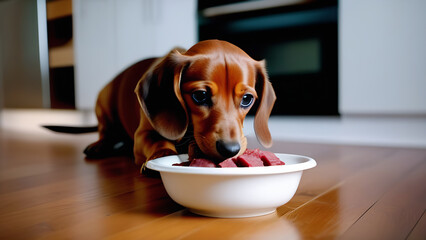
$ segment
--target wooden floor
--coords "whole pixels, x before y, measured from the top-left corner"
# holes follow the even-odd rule
[[[160,179],[140,176],[139,171],[128,158],[120,157],[98,160],[85,160],[82,149],[97,138],[95,134],[81,135],[27,134],[2,131],[0,138],[0,239],[210,239],[355,239],[426,239],[426,149],[412,149],[329,145],[276,142],[271,151],[306,155],[315,158],[319,166],[305,172],[295,197],[287,204],[278,208],[276,213],[260,217],[240,219],[223,219],[203,217],[192,214],[171,200],[165,191]],[[251,140],[251,147],[256,147],[255,141]]]

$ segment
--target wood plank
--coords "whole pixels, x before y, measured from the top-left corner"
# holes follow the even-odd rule
[[[353,148],[337,147],[338,151],[335,150],[317,158],[317,167],[311,170],[304,172],[299,188],[294,198],[290,200],[290,202],[277,209],[279,213],[283,215],[287,212],[289,207],[292,210],[309,201],[342,183],[347,178],[361,171],[374,165],[380,164],[390,156],[395,153],[395,150],[386,148],[380,149],[380,151],[369,148]]]
[[[408,240],[424,240],[426,237],[426,210],[425,210],[422,215],[422,216],[419,220],[414,227],[412,231],[409,235],[407,239]]]
[[[73,178],[61,180],[57,178],[53,181],[47,182],[41,185],[18,191],[10,192],[6,194],[2,194],[2,200],[0,203],[0,209],[4,209],[3,213],[6,213],[16,211],[21,211],[28,208],[40,206],[47,204],[53,201],[59,201],[74,196],[84,196],[90,194],[94,197],[99,196],[101,197],[105,193],[104,188],[100,188],[100,185],[107,186],[113,188],[115,184],[119,184],[123,186],[122,188],[117,188],[114,190],[116,194],[132,190],[146,187],[147,183],[140,182],[135,186],[132,176],[139,176],[136,168],[132,168],[121,159],[118,159],[113,162],[109,161],[111,167],[127,169],[127,172],[123,172],[121,176],[113,176],[109,175],[103,178],[96,174],[97,169],[93,168],[87,172],[83,172]],[[104,168],[104,174],[107,174],[108,169]],[[55,177],[57,174],[53,174],[48,177]],[[39,196],[35,199],[31,198],[31,196]]]
[[[340,187],[328,192],[292,211],[285,214],[284,217],[290,221],[294,222],[300,233],[303,238],[335,238],[341,235],[345,232],[386,192],[411,171],[423,162],[424,151],[420,151],[414,152],[401,150],[387,159],[385,164],[376,164],[346,179]]]
[[[200,239],[260,239],[258,240],[267,239],[299,239],[299,234],[293,223],[282,218],[277,214],[271,214],[254,218],[238,219],[218,219],[196,229],[183,235],[181,239],[193,240]]]
[[[71,228],[79,232],[84,232],[81,223],[90,223],[89,226],[95,223],[103,220],[107,216],[117,214],[130,209],[140,208],[146,210],[138,212],[148,212],[153,211],[157,214],[148,214],[153,216],[153,220],[160,215],[162,209],[168,209],[167,206],[177,206],[167,195],[162,185],[159,183],[148,188],[131,190],[127,192],[118,193],[117,191],[127,191],[116,186],[114,192],[106,192],[100,197],[97,192],[89,192],[85,194],[78,194],[65,199],[53,200],[45,204],[41,204],[30,208],[15,211],[0,215],[0,219],[7,219],[9,225],[0,225],[0,231],[12,233],[14,235],[30,234],[32,236],[40,234],[36,228],[34,232],[31,231],[37,224],[42,223],[53,231]],[[90,234],[91,228],[86,228]],[[179,207],[173,209],[180,209],[183,207]]]
[[[426,157],[422,164],[409,172],[393,187],[384,195],[357,221],[350,228],[342,237],[345,239],[405,239],[419,220],[426,209],[426,189],[424,185],[426,182]],[[379,231],[379,229],[386,229],[386,231]]]
[[[215,221],[219,219],[214,219],[203,217],[198,216],[191,213],[185,209],[168,215],[155,221],[150,222],[146,224],[142,223],[135,227],[116,233],[107,239],[113,240],[114,239],[125,239],[129,240],[134,239],[178,239],[196,229],[212,221]]]
[[[103,239],[112,236],[118,232],[120,232],[153,222],[156,222],[163,217],[169,215],[182,209],[182,207],[175,203],[170,198],[166,197],[157,200],[145,203],[141,201],[141,203],[131,205],[132,209],[111,214],[105,215],[100,215],[96,217],[85,214],[79,218],[80,222],[75,222],[67,227],[43,236],[42,239],[60,239],[66,237],[73,239]]]

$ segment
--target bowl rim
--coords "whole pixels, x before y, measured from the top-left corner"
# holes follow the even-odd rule
[[[173,155],[159,158],[148,161],[146,166],[150,169],[161,172],[185,174],[202,175],[219,175],[223,176],[246,175],[258,175],[277,174],[295,172],[306,170],[315,167],[317,164],[314,159],[306,156],[291,154],[279,153],[275,153],[286,165],[259,167],[217,168],[199,167],[177,166],[173,166],[171,164],[185,162],[188,158],[188,154]]]

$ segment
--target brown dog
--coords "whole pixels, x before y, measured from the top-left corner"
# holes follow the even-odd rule
[[[268,148],[272,143],[267,123],[276,97],[271,84],[268,79],[263,61],[255,61],[239,48],[225,41],[207,40],[198,43],[187,51],[176,49],[161,59],[149,59],[138,62],[121,73],[100,92],[96,106],[96,113],[98,120],[99,141],[89,145],[85,152],[90,157],[99,157],[111,152],[116,143],[127,139],[133,143],[133,151],[136,164],[143,164],[148,160],[178,153],[175,145],[192,138],[189,150],[190,154],[200,153],[207,157],[219,161],[236,155],[245,151],[247,142],[243,132],[243,120],[255,101],[260,101],[254,122],[255,132],[260,143]]]

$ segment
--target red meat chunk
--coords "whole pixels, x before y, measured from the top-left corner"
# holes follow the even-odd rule
[[[254,155],[242,154],[244,155],[238,156],[236,162],[237,166],[242,167],[253,167],[264,166],[263,161],[258,157]]]
[[[212,161],[207,159],[201,158],[196,158],[192,160],[189,166],[198,167],[214,167],[212,168],[216,167],[216,164]]]
[[[216,165],[213,161],[203,158],[199,158],[191,159],[187,162],[172,164],[175,166],[184,166],[205,167],[219,167],[223,168],[232,167],[251,167],[268,166],[272,166],[285,165],[285,163],[280,160],[274,153],[266,151],[262,151],[258,149],[247,149],[243,154],[237,157],[227,159]]]
[[[260,158],[261,157],[261,153],[262,151],[258,149],[246,149],[246,151],[242,154],[244,155],[248,155]]]
[[[235,164],[234,159],[235,158],[229,158],[225,160],[218,164],[219,166],[223,168],[232,167],[239,167]]]
[[[265,166],[270,166],[285,165],[285,163],[280,160],[274,153],[265,151],[261,151],[260,154],[260,158],[263,162]]]

